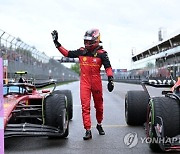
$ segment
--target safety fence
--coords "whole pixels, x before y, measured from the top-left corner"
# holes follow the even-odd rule
[[[0,55],[3,59],[3,74],[4,78],[12,79],[16,76],[13,74],[17,71],[28,71],[27,78],[40,79],[38,80],[47,79],[56,79],[59,81],[65,81],[78,80],[79,78],[78,74],[63,65],[56,60],[47,56],[44,52],[41,52],[37,50],[34,46],[31,46],[25,43],[19,38],[17,38],[9,34],[2,30],[0,30]]]

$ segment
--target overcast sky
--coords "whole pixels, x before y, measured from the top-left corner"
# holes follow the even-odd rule
[[[77,49],[83,45],[83,36],[86,30],[93,28],[99,28],[101,35],[101,39],[103,42],[104,49],[107,51],[113,68],[117,69],[119,68],[123,69],[124,68],[131,69],[131,53],[133,48],[135,54],[140,52],[145,48],[158,41],[158,32],[159,28],[162,28],[167,36],[179,30],[180,28],[180,16],[179,18],[180,10],[179,8],[180,4],[180,0],[0,0],[0,29],[5,31],[13,36],[18,37],[24,42],[31,46],[35,46],[39,51],[44,52],[49,56],[62,56],[54,46],[51,36],[51,32],[55,29],[59,32],[59,41],[66,49],[70,50]]]

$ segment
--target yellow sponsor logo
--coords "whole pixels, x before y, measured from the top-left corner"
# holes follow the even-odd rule
[[[4,104],[4,108],[6,108],[10,106],[10,104]]]
[[[83,57],[83,61],[87,61],[87,57]]]

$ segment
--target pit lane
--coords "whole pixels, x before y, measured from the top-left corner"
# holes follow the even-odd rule
[[[5,153],[8,154],[56,154],[104,154],[134,153],[138,153],[147,154],[152,152],[149,148],[147,143],[142,143],[141,139],[145,137],[145,131],[143,126],[133,127],[127,126],[125,120],[124,109],[124,99],[125,95],[128,90],[142,90],[141,85],[120,83],[115,83],[115,88],[113,92],[109,93],[106,88],[107,86],[107,82],[103,82],[104,108],[104,118],[103,125],[106,135],[102,136],[98,135],[96,128],[95,111],[93,101],[91,101],[91,110],[92,130],[93,140],[84,141],[82,138],[85,132],[82,124],[81,109],[79,93],[79,82],[74,82],[68,84],[57,87],[57,89],[68,89],[72,91],[73,99],[73,118],[70,122],[70,130],[68,138],[64,139],[49,139],[45,137],[17,137],[5,139]],[[132,147],[124,143],[124,137],[131,133],[136,133],[138,139],[136,145]],[[160,96],[161,94],[162,88],[158,88],[148,87],[151,96]]]

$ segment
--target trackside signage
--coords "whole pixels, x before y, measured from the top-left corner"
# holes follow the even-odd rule
[[[4,131],[3,116],[3,69],[2,62],[2,58],[0,58],[0,154],[4,154]]]

